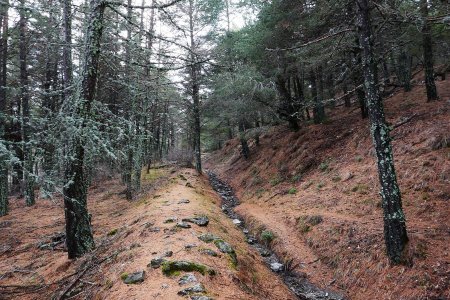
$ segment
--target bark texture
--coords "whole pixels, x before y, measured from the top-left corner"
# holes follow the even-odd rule
[[[432,44],[432,40],[430,26],[427,20],[428,16],[428,0],[421,0],[421,12],[423,25],[422,26],[423,51],[423,55],[425,71],[425,81],[427,97],[427,101],[437,100],[438,96],[434,78],[433,55]]]
[[[82,79],[76,111],[77,117],[80,118],[80,133],[75,136],[72,142],[72,158],[67,167],[66,172],[66,180],[64,188],[64,197],[66,228],[66,240],[69,260],[78,257],[92,250],[95,246],[91,229],[90,218],[87,208],[87,178],[85,168],[85,140],[83,132],[85,128],[91,112],[91,108],[95,95],[96,85],[98,74],[98,66],[100,55],[100,43],[103,30],[103,23],[105,4],[102,0],[90,0],[90,11],[88,28],[86,36],[85,57],[82,73]]]
[[[392,149],[389,133],[389,129],[385,121],[383,105],[377,88],[376,65],[372,45],[372,33],[368,0],[357,0],[358,12],[358,19],[357,24],[358,28],[360,45],[363,50],[362,57],[365,92],[368,106],[368,110],[371,127],[371,133],[376,152],[378,169],[384,218],[384,234],[387,253],[390,261],[395,264],[401,263],[403,258],[403,252],[408,241],[406,226],[405,216],[402,209],[401,195],[397,182]]]

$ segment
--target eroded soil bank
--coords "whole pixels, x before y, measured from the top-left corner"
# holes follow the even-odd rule
[[[307,278],[303,274],[296,271],[292,261],[284,260],[277,255],[277,253],[271,250],[271,245],[274,241],[275,237],[271,231],[263,228],[254,228],[250,229],[246,226],[245,222],[241,216],[235,212],[236,205],[239,205],[239,201],[234,194],[231,187],[217,177],[218,176],[209,170],[208,174],[209,180],[213,188],[220,196],[222,200],[222,211],[233,220],[233,223],[242,229],[248,243],[260,253],[268,267],[274,272],[278,273],[288,287],[299,299],[306,300],[341,300],[345,299],[343,295],[330,290],[324,290],[310,283]]]

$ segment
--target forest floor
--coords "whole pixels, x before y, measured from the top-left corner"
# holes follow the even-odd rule
[[[238,139],[230,140],[221,150],[205,155],[207,167],[233,187],[241,203],[235,209],[245,220],[251,234],[262,240],[262,232],[273,232],[275,237],[271,246],[283,262],[321,288],[328,288],[353,299],[450,299],[450,265],[450,151],[450,80],[437,82],[441,100],[426,104],[424,86],[418,85],[409,93],[397,92],[385,101],[387,120],[395,127],[392,132],[395,160],[410,240],[405,258],[407,265],[390,266],[385,254],[377,172],[367,120],[361,120],[358,109],[339,107],[333,110],[325,124],[304,126],[299,132],[291,132],[283,126],[269,128],[261,134],[259,146],[250,139],[251,157],[247,160],[242,158]],[[267,268],[259,252],[248,244],[241,228],[235,225],[221,210],[221,200],[211,187],[206,176],[199,176],[191,169],[171,166],[153,169],[142,177],[142,193],[133,201],[124,200],[123,185],[116,179],[97,181],[90,187],[88,203],[97,248],[80,259],[69,261],[61,238],[64,231],[64,212],[60,198],[38,200],[35,206],[26,208],[23,198],[11,198],[9,215],[0,218],[0,299],[184,299],[178,292],[197,283],[203,284],[206,295],[214,299],[296,299],[279,277]],[[179,279],[187,273],[174,272],[171,276],[164,275],[161,268],[147,266],[154,258],[162,258],[168,261],[189,261],[215,271],[216,275],[193,273],[195,281],[180,286]],[[239,263],[235,266],[229,255],[219,251],[215,244],[201,241],[198,236],[209,232],[233,246]],[[204,215],[209,218],[209,224],[203,227],[190,223],[191,228],[180,228],[175,225],[184,218]],[[139,284],[124,284],[123,279],[133,273],[145,270],[145,280]],[[217,257],[207,255],[205,249],[216,251]],[[173,252],[171,256],[162,257],[169,251]]]
[[[150,174],[143,174],[143,195],[131,202],[124,199],[123,187],[117,179],[94,184],[89,191],[89,210],[92,215],[92,222],[97,249],[80,259],[71,261],[67,259],[67,252],[63,252],[63,244],[56,245],[54,250],[44,247],[40,250],[39,245],[48,244],[64,230],[64,213],[60,199],[49,200],[39,199],[34,207],[25,207],[23,199],[11,199],[10,215],[0,218],[0,299],[59,299],[65,291],[65,299],[186,299],[186,296],[178,296],[178,292],[197,283],[203,284],[207,295],[215,299],[294,299],[293,295],[283,284],[279,277],[265,266],[259,253],[248,245],[242,232],[220,209],[220,200],[204,176],[198,176],[193,169],[173,168],[151,169]],[[147,266],[153,258],[162,257],[168,261],[187,261],[207,266],[215,271],[215,275],[192,273],[197,280],[181,286],[178,281],[184,273],[175,272],[170,276],[164,276],[162,267],[154,268]],[[238,264],[234,266],[228,255],[220,252],[214,244],[201,241],[198,236],[209,232],[231,244],[237,254]],[[175,225],[183,219],[203,215],[209,217],[209,225],[201,227],[190,223],[191,228],[179,228]],[[145,270],[145,280],[139,284],[125,284],[122,277],[141,270]],[[214,250],[218,256],[214,257],[205,254],[205,249]],[[172,257],[163,257],[169,251],[173,251]]]
[[[260,136],[258,146],[253,138],[249,140],[251,154],[247,160],[242,157],[238,138],[228,141],[223,148],[208,155],[206,165],[233,188],[241,202],[236,211],[255,227],[273,231],[276,236],[274,248],[278,255],[294,262],[298,271],[303,272],[316,285],[342,291],[351,299],[450,299],[450,112],[450,79],[446,81],[436,81],[441,101],[427,103],[424,84],[416,84],[410,92],[398,91],[385,100],[386,119],[394,128],[392,132],[395,163],[407,221],[409,240],[405,257],[406,265],[390,266],[385,254],[382,212],[379,194],[378,176],[368,121],[361,119],[358,107],[337,107],[331,111],[326,124],[305,126],[297,132],[291,132],[284,126],[267,128]]]

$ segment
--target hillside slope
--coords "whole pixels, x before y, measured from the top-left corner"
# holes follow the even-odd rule
[[[269,228],[277,235],[275,249],[281,255],[293,260],[299,270],[320,286],[343,290],[353,299],[449,299],[450,265],[450,206],[450,80],[436,82],[441,100],[427,104],[424,85],[416,85],[410,93],[400,91],[385,100],[386,119],[394,128],[392,132],[395,162],[405,210],[410,241],[408,245],[408,266],[389,266],[384,247],[382,213],[380,202],[377,170],[367,120],[361,120],[358,108],[335,108],[324,125],[304,125],[299,132],[291,132],[284,126],[273,127],[261,135],[259,145],[250,139],[250,158],[246,161],[240,154],[240,146],[237,139],[228,141],[221,150],[208,154],[206,166],[212,170],[233,187],[241,202],[236,210],[257,227]]]

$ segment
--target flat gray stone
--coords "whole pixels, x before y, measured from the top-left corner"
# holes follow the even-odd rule
[[[189,287],[188,287],[178,292],[178,296],[179,295],[183,296],[190,295],[197,293],[205,293],[206,291],[204,285],[200,283],[198,283],[193,286]]]
[[[214,243],[219,250],[224,253],[234,253],[234,250],[230,244],[220,239],[218,239],[214,241]]]
[[[124,283],[127,284],[135,284],[143,282],[145,278],[145,271],[141,270],[142,271],[135,272],[127,275],[123,280]]]
[[[217,257],[218,256],[217,252],[213,251],[215,250],[207,249],[204,249],[200,250],[200,253],[214,257]]]
[[[162,256],[163,257],[171,257],[173,255],[173,251],[169,251],[171,250],[164,252]]]
[[[198,216],[200,217],[195,217],[182,219],[183,222],[188,222],[193,223],[199,226],[207,226],[209,223],[209,218],[206,216]]]
[[[215,240],[220,239],[220,238],[210,233],[205,233],[203,234],[199,236],[198,235],[198,240],[199,239],[204,242],[209,243],[214,241]]]
[[[176,217],[169,217],[171,218],[167,218],[164,222],[165,223],[173,223],[177,221],[179,219]]]
[[[201,295],[194,295],[189,298],[192,300],[213,300],[213,298],[207,296]]]
[[[186,229],[191,228],[191,225],[185,222],[178,222],[176,225],[176,227],[182,228]]]
[[[179,285],[185,285],[189,283],[192,283],[197,282],[197,279],[194,274],[190,273],[188,273],[184,275],[178,280]]]
[[[162,263],[166,261],[164,258],[158,257],[153,259],[152,259],[148,265],[146,266],[148,267],[152,267],[150,268],[156,269],[160,267]]]

